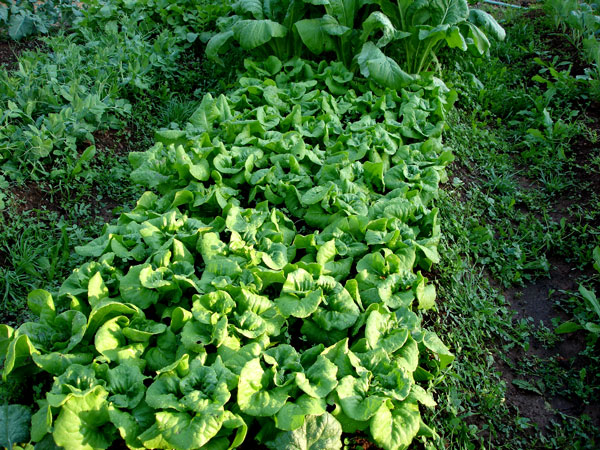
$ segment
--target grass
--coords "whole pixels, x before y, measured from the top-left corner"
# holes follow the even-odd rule
[[[573,290],[549,292],[545,305],[554,319],[547,323],[518,315],[509,297],[525,303],[524,287],[559,282],[555,264],[566,264],[579,274],[578,282],[598,286],[599,275],[591,270],[591,254],[599,239],[597,194],[586,195],[599,169],[596,130],[581,112],[589,108],[589,95],[566,69],[551,83],[534,83],[534,75],[546,76],[550,65],[563,69],[571,55],[559,54],[544,40],[552,25],[545,18],[509,16],[506,41],[495,45],[491,59],[483,61],[452,54],[452,59],[460,61],[442,77],[451,81],[460,94],[459,106],[450,117],[445,143],[454,150],[458,162],[451,168],[450,181],[439,201],[444,238],[441,245],[442,262],[438,265],[438,313],[431,319],[436,330],[458,355],[450,373],[436,384],[438,408],[429,416],[440,436],[433,443],[434,448],[471,449],[576,448],[595,449],[600,441],[599,420],[590,418],[591,406],[600,403],[599,357],[597,338],[583,333],[577,336],[555,335],[553,327],[580,314],[590,318],[579,294]],[[582,139],[597,145],[589,156],[576,153]],[[554,408],[560,398],[571,400],[578,408]],[[567,354],[561,353],[563,347],[577,342],[580,347]],[[542,404],[542,411],[535,411],[534,404]]]

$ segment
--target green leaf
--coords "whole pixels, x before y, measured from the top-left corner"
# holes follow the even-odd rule
[[[225,49],[228,43],[234,36],[233,30],[229,30],[219,33],[218,33],[211,38],[207,44],[205,51],[208,58],[216,61],[222,64],[222,62],[218,55]]]
[[[301,395],[294,403],[289,402],[285,404],[275,417],[275,424],[279,430],[290,431],[302,427],[305,421],[306,415],[320,415],[326,412],[327,402],[322,398],[316,398],[305,395]]]
[[[146,309],[157,302],[160,294],[154,290],[145,288],[142,284],[141,279],[141,274],[144,269],[148,270],[152,268],[150,264],[144,264],[130,267],[128,273],[120,279],[120,292],[124,300],[137,306],[142,309]]]
[[[147,377],[143,376],[138,366],[123,364],[108,370],[108,382],[107,389],[110,394],[108,400],[113,403],[116,407],[128,409],[134,409],[140,403],[146,392],[144,381]]]
[[[463,51],[467,51],[467,43],[464,37],[461,32],[459,27],[453,26],[455,27],[450,27],[445,36],[446,42],[450,48],[458,48]]]
[[[299,36],[308,49],[314,54],[319,55],[325,51],[331,51],[335,50],[336,44],[331,36],[341,36],[349,32],[349,28],[339,24],[336,19],[328,15],[326,15],[320,18],[300,20],[294,24]]]
[[[275,300],[277,306],[281,313],[285,317],[289,317],[291,316],[301,318],[307,318],[316,311],[323,298],[321,289],[317,289],[305,296],[301,295],[297,295],[292,293],[288,294],[283,294]]]
[[[469,14],[469,21],[496,39],[502,41],[505,39],[506,35],[505,31],[498,23],[493,16],[486,12],[478,9],[470,9]]]
[[[341,405],[345,414],[352,419],[358,421],[367,421],[378,411],[380,407],[387,399],[380,395],[369,395],[369,390],[370,384],[366,374],[360,378],[356,378],[350,375],[343,378],[340,382],[336,390]]]
[[[600,274],[600,246],[598,246],[594,248],[593,252],[594,264],[593,266],[597,272],[598,271]]]
[[[31,417],[31,440],[35,442],[41,441],[47,434],[51,432],[52,428],[52,413],[51,409],[45,400],[42,405],[38,411]]]
[[[27,407],[20,405],[10,405],[6,404],[0,406],[0,446],[10,449],[16,444],[25,443],[29,441],[29,434],[31,416],[31,412]]]
[[[39,353],[32,343],[27,335],[22,334],[14,338],[9,344],[4,365],[3,375],[3,379],[6,380],[8,375],[16,368],[18,368],[27,364],[31,355],[37,353]]]
[[[424,310],[430,309],[434,307],[435,303],[436,295],[436,290],[434,284],[426,284],[423,280],[418,286],[416,290],[416,296],[418,300],[419,304],[418,308]]]
[[[275,300],[276,305],[285,317],[294,316],[292,317],[304,318],[308,317],[316,311],[323,298],[322,291],[317,285],[311,274],[302,268],[289,273],[283,286],[281,297]]]
[[[328,359],[323,355],[319,355],[315,363],[309,367],[306,373],[300,372],[296,372],[296,382],[299,388],[303,390],[307,394],[312,397],[319,398],[324,398],[338,385],[337,376],[338,368]]]
[[[328,331],[333,330],[345,330],[351,327],[359,317],[360,311],[350,294],[338,283],[333,292],[326,296],[325,300],[313,315],[312,320],[324,330]]]
[[[378,40],[376,45],[380,48],[385,46],[394,40],[410,36],[412,34],[407,32],[398,33],[391,20],[381,11],[374,11],[369,16],[362,24],[363,32],[361,38],[362,41],[366,41],[369,36],[376,30],[381,30],[383,36]]]
[[[44,290],[38,289],[29,293],[27,300],[28,305],[33,314],[40,317],[40,322],[45,323],[51,323],[54,319],[56,315],[54,302],[51,294]]]
[[[376,443],[387,450],[406,449],[411,443],[413,439],[418,433],[420,425],[420,415],[417,403],[404,402],[398,403],[394,402],[394,407],[391,411],[386,404],[382,405],[370,421],[370,431]]]
[[[101,272],[99,270],[91,277],[88,283],[88,300],[92,308],[105,298],[108,298],[109,294],[108,290],[102,278]]]
[[[231,394],[228,388],[227,380],[232,375],[224,371],[217,372],[212,366],[205,366],[198,360],[193,360],[188,374],[183,377],[180,384],[180,389],[184,396],[182,400],[189,410],[197,412],[213,411],[221,408],[229,401]]]
[[[263,0],[239,0],[234,6],[235,11],[239,14],[243,12],[250,13],[256,20],[264,19],[263,6]],[[265,9],[269,8],[266,5]]]
[[[467,0],[430,0],[429,10],[432,22],[436,25],[447,24],[453,25],[464,21],[469,15],[469,8]]]
[[[96,350],[107,358],[112,362],[117,362],[121,363],[126,362],[137,365],[145,365],[146,361],[140,358],[145,348],[144,343],[136,343],[128,344],[125,336],[123,330],[129,323],[129,319],[124,316],[118,316],[108,321],[99,328],[94,339],[94,343]]]
[[[287,35],[288,29],[284,26],[276,22],[269,20],[241,20],[234,25],[232,29],[234,37],[240,44],[241,47],[246,50],[252,50],[268,42],[274,38],[281,38]]]
[[[14,337],[14,329],[8,325],[2,324],[0,326],[0,363],[3,363],[5,357],[9,346]]]
[[[173,449],[180,450],[189,450],[201,448],[209,442],[219,431],[223,425],[225,415],[225,411],[213,411],[195,415],[191,415],[184,412],[179,412],[161,411],[156,414],[156,419],[158,428],[162,434],[163,438]]]
[[[179,386],[180,380],[174,373],[162,373],[148,388],[146,394],[146,401],[149,406],[155,409],[173,409],[181,411],[184,411],[188,408],[179,400],[182,396]]]
[[[403,71],[395,61],[387,56],[371,42],[368,42],[363,45],[361,52],[357,55],[357,59],[360,69],[362,75],[378,83],[383,86],[398,90],[398,91],[410,84],[415,78]]]
[[[579,289],[579,293],[583,296],[585,300],[587,300],[592,307],[592,309],[600,320],[600,304],[597,299],[594,291],[589,290],[580,284]]]
[[[426,330],[423,339],[423,343],[427,348],[433,352],[439,357],[440,363],[440,369],[442,370],[450,364],[454,360],[454,356],[435,333]]]
[[[583,328],[581,325],[573,322],[566,322],[562,324],[555,328],[554,333],[558,334],[562,334],[571,333],[579,330]]]
[[[342,443],[341,439],[342,429],[340,424],[329,412],[318,416],[314,415],[307,416],[303,425],[292,431],[282,432],[277,435],[274,440],[264,443],[269,448],[275,450],[285,449],[290,450],[338,450],[342,448]]]
[[[53,352],[46,354],[33,354],[32,358],[36,365],[45,371],[53,375],[58,376],[64,373],[67,369],[69,367],[74,364],[86,365],[92,362],[94,358],[94,354],[90,353],[85,353],[65,354],[58,352]]]
[[[273,373],[272,369],[263,370],[258,357],[246,363],[240,374],[238,389],[238,403],[241,410],[247,414],[260,417],[269,417],[275,415],[284,405],[288,396],[288,387],[275,387],[272,385],[273,381]]]
[[[75,396],[69,398],[62,407],[54,426],[53,436],[57,445],[74,450],[92,450],[108,448],[114,439],[114,428],[105,426],[109,421],[107,397],[107,391],[101,386],[97,386],[81,397]]]
[[[486,54],[489,49],[491,45],[485,34],[476,26],[468,22],[468,33],[469,43],[468,47],[473,54],[481,56]]]
[[[109,416],[112,423],[118,429],[121,436],[125,441],[129,448],[143,448],[143,444],[139,437],[143,431],[147,430],[152,427],[155,422],[155,411],[142,401],[137,407],[130,411],[122,411],[117,408],[109,406]]]
[[[323,266],[334,259],[337,253],[336,249],[335,240],[333,239],[328,241],[319,247],[316,258],[317,263]]]
[[[35,28],[35,25],[32,19],[28,16],[22,13],[20,14],[13,14],[10,19],[8,32],[11,39],[15,40],[19,40],[33,33]]]

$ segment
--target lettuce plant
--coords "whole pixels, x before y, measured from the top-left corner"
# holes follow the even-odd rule
[[[70,276],[55,294],[39,290],[30,293],[28,304],[37,321],[18,327],[0,326],[0,353],[4,358],[3,377],[50,373],[55,381],[31,419],[31,442],[74,449],[103,449],[120,439],[130,448],[191,449],[237,448],[252,429],[256,440],[271,448],[341,448],[340,433],[364,430],[383,449],[405,449],[417,435],[432,432],[421,420],[420,407],[436,406],[427,384],[451,363],[453,356],[436,334],[422,327],[419,311],[434,307],[435,288],[422,273],[438,261],[439,224],[434,199],[452,156],[442,145],[440,135],[455,94],[433,77],[419,77],[401,91],[385,89],[375,93],[341,66],[293,60],[285,64],[273,57],[260,64],[250,61],[237,89],[226,96],[206,96],[184,129],[158,131],[156,145],[146,152],[131,154],[134,180],[156,191],[144,193],[133,210],[122,214],[116,223],[106,225],[101,236],[76,250],[90,259]]]

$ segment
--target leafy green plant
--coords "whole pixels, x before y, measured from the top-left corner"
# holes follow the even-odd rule
[[[37,320],[17,327],[0,326],[0,349],[4,359],[4,377],[44,372],[54,375],[54,383],[32,418],[31,440],[72,448],[107,448],[119,435],[130,448],[239,447],[253,423],[260,429],[256,440],[272,447],[291,440],[340,448],[340,431],[367,430],[377,443],[387,449],[407,447],[416,435],[432,435],[422,422],[419,406],[434,407],[436,402],[426,388],[455,358],[435,333],[423,328],[415,309],[432,309],[437,291],[420,272],[439,260],[437,210],[431,206],[452,155],[441,146],[440,136],[453,93],[433,79],[421,79],[401,94],[387,89],[379,95],[353,90],[365,84],[337,65],[315,65],[298,60],[285,64],[272,57],[262,65],[250,61],[237,89],[225,97],[206,96],[183,130],[159,130],[156,145],[146,153],[132,153],[133,179],[160,193],[145,192],[133,210],[122,214],[117,223],[106,225],[101,236],[77,250],[90,260],[74,271],[54,295],[39,289],[29,294],[28,305]],[[335,87],[344,94],[331,95],[327,86]]]
[[[8,36],[12,39],[16,40],[20,40],[28,36],[36,34],[47,34],[51,29],[56,27],[61,24],[72,22],[76,17],[82,14],[73,2],[62,0],[55,0],[40,2],[33,0],[10,0],[5,4],[0,4],[0,24],[6,27]]]
[[[335,0],[323,2],[301,2],[297,0],[272,2],[253,2],[241,0],[234,5],[234,15],[219,19],[218,24],[221,32],[212,37],[207,46],[207,56],[218,60],[218,53],[224,51],[232,39],[246,50],[255,50],[264,55],[275,55],[284,60],[305,54],[303,44],[312,54],[319,55],[334,52],[338,60],[353,71],[360,67],[361,73],[383,85],[396,88],[410,82],[410,74],[417,74],[430,69],[437,51],[445,45],[471,51],[479,55],[486,54],[490,45],[486,33],[499,39],[504,39],[504,31],[492,16],[480,10],[469,10],[466,0],[435,0],[415,2],[402,0],[396,2],[385,0],[370,2],[359,0]]]
[[[110,23],[123,24],[132,24],[140,33],[156,35],[161,33],[165,28],[169,29],[177,39],[178,44],[186,47],[197,41],[199,37],[213,29],[217,18],[227,14],[231,9],[230,0],[202,0],[198,1],[184,0],[135,0],[131,1],[117,0],[90,0],[85,3],[85,11],[82,17],[76,21],[76,26],[100,32]]]
[[[469,8],[466,0],[434,0],[418,2],[402,0],[396,2],[385,0],[376,2],[381,6],[381,11],[373,12],[362,25],[364,34],[369,35],[374,32],[381,32],[383,36],[375,43],[378,48],[385,49],[385,53],[400,65],[405,72],[415,74],[429,69],[436,58],[436,53],[444,46],[470,51],[475,54],[484,55],[491,46],[485,33],[501,40],[505,38],[505,32],[492,16],[483,11]]]
[[[211,37],[207,44],[206,53],[209,58],[220,61],[219,54],[227,48],[231,40],[236,40],[244,50],[254,50],[264,57],[271,55],[283,60],[287,60],[294,56],[300,56],[302,50],[300,41],[293,31],[294,24],[308,13],[312,6],[301,0],[279,0],[274,2],[262,1],[239,0],[233,4],[233,15],[220,17],[216,23],[220,32]]]
[[[147,91],[156,84],[157,72],[166,77],[174,71],[175,62],[182,48],[175,45],[175,38],[167,30],[157,36],[153,42],[146,41],[132,29],[118,30],[116,26],[107,26],[104,33],[97,34],[83,28],[79,33],[51,38],[47,42],[51,52],[28,52],[20,57],[20,69],[15,72],[0,71],[0,104],[4,109],[0,119],[4,126],[0,134],[0,165],[12,179],[23,177],[25,167],[29,169],[29,176],[48,175],[48,166],[55,177],[70,171],[62,164],[67,159],[78,160],[88,157],[76,153],[83,142],[94,142],[93,132],[101,128],[121,128],[132,107],[126,97]]]
[[[594,291],[586,289],[583,285],[579,285],[579,293],[583,299],[586,312],[585,317],[590,315],[594,318],[586,321],[587,317],[582,318],[579,323],[571,321],[565,322],[555,328],[554,332],[557,334],[562,334],[569,333],[584,329],[596,336],[596,340],[600,335],[600,301],[598,300]],[[593,254],[595,270],[600,274],[600,247],[595,247]]]
[[[577,77],[586,80],[590,82],[593,94],[597,96],[600,91],[600,12],[595,4],[590,4],[573,0],[566,1],[546,0],[544,5],[547,11],[549,11],[554,20],[556,27],[561,29],[563,33],[571,32],[567,36],[575,48],[584,48],[583,54],[586,60],[593,65],[591,68],[586,68],[584,76]]]
[[[27,407],[20,405],[9,405],[5,404],[0,407],[0,443],[3,447],[12,449],[14,445],[23,442],[27,442],[29,439],[29,425],[31,418],[31,412]]]

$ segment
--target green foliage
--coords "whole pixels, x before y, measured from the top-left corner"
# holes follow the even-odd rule
[[[453,148],[458,163],[438,204],[441,216],[442,238],[440,245],[441,260],[436,286],[441,301],[433,329],[462,356],[453,362],[453,376],[445,377],[436,387],[438,407],[424,416],[439,436],[432,438],[436,448],[538,448],[560,449],[566,447],[589,449],[597,447],[599,435],[593,420],[577,411],[556,408],[555,398],[569,398],[574,403],[585,405],[598,403],[598,370],[597,343],[591,333],[556,335],[553,331],[559,319],[537,326],[531,319],[515,319],[511,297],[519,306],[531,299],[531,289],[520,299],[519,290],[543,285],[562,281],[552,263],[559,260],[582,270],[589,265],[598,236],[596,200],[583,196],[592,189],[578,174],[580,169],[596,173],[597,164],[573,157],[579,142],[594,138],[585,129],[585,110],[589,97],[588,83],[567,74],[574,55],[563,55],[546,38],[549,30],[543,16],[535,19],[516,10],[507,28],[508,38],[491,49],[491,60],[476,59],[467,53],[445,52],[441,55],[443,67],[454,67],[444,72],[444,79],[460,92],[455,113],[449,114],[445,143]],[[595,320],[588,302],[576,293],[550,290],[548,302],[578,325]],[[530,404],[536,401],[554,405],[552,422],[545,427]],[[560,120],[568,131],[552,140],[544,123],[544,107],[550,116],[550,129]],[[545,140],[522,144],[530,139],[527,129],[539,129]],[[589,291],[599,278],[587,276],[582,282]],[[579,354],[564,353],[564,348],[577,342]],[[549,82],[531,84],[532,74],[538,74]],[[570,205],[559,213],[555,207],[559,198]],[[564,149],[564,158],[559,157],[558,149]]]
[[[47,34],[50,30],[66,23],[70,23],[81,14],[77,6],[72,2],[68,0],[53,0],[41,2],[33,0],[10,0],[4,4],[0,4],[0,25],[6,27],[5,31],[12,40],[20,40],[31,35],[40,34]]]
[[[271,55],[275,56],[284,61],[294,56],[300,56],[302,52],[301,44],[293,30],[294,24],[306,14],[311,9],[311,5],[300,0],[283,0],[275,2],[241,0],[233,3],[233,15],[225,16],[218,19],[216,24],[220,32],[211,37],[206,48],[206,53],[208,57],[220,62],[219,54],[228,49],[230,40],[234,40],[245,50],[254,50],[264,57]]]
[[[104,34],[91,34],[83,30],[80,35],[60,36],[48,39],[49,53],[31,52],[21,56],[19,70],[15,72],[1,71],[0,103],[4,112],[2,118],[3,128],[0,134],[0,164],[7,175],[14,179],[22,177],[25,168],[30,169],[33,176],[40,174],[54,178],[71,177],[80,173],[82,164],[91,159],[92,154],[79,155],[78,150],[82,142],[94,142],[93,132],[102,128],[120,128],[132,108],[126,96],[147,91],[156,84],[156,70],[171,75],[180,50],[176,45],[174,39],[167,31],[157,37],[153,43],[142,40],[138,34],[109,27]],[[65,160],[72,160],[72,167],[65,167]]]
[[[585,69],[585,78],[592,86],[595,97],[600,97],[600,9],[595,2],[591,4],[574,0],[564,1],[550,0],[546,0],[543,7],[549,12],[554,21],[555,26],[568,36],[575,48],[584,48],[584,58],[593,66]]]
[[[341,447],[341,439],[342,429],[339,423],[330,413],[325,413],[318,416],[311,415],[307,417],[302,426],[292,431],[284,432],[280,432],[275,439],[266,443],[267,448],[278,449],[284,448],[292,450],[311,450],[324,449],[339,450]]]
[[[142,34],[160,34],[165,28],[170,30],[177,40],[179,45],[188,46],[197,41],[199,37],[213,29],[217,18],[227,14],[231,9],[229,0],[184,0],[136,0],[132,1],[116,0],[87,0],[85,4],[85,14],[76,22],[77,26],[95,31],[101,31],[111,24],[128,24]]]
[[[504,39],[505,32],[492,16],[480,10],[469,10],[466,0],[392,1],[335,0],[320,2],[302,2],[298,0],[283,0],[276,2],[257,2],[241,0],[233,4],[234,15],[223,17],[217,22],[220,32],[211,38],[207,46],[207,56],[218,60],[218,54],[228,48],[231,40],[236,41],[244,50],[254,50],[262,56],[274,55],[285,61],[293,56],[308,56],[304,48],[314,55],[333,53],[348,69],[355,71],[359,65],[363,75],[389,87],[404,86],[409,74],[417,74],[430,69],[436,53],[443,46],[468,50],[475,54],[485,55],[491,45],[485,33],[498,39]]]
[[[485,55],[489,49],[490,44],[486,34],[500,40],[504,39],[505,33],[493,17],[481,10],[469,10],[466,0],[436,0],[421,2],[401,0],[394,2],[383,0],[376,3],[381,6],[381,11],[373,12],[363,24],[363,34],[369,36],[373,33],[382,33],[376,44],[378,48],[385,49],[386,56],[397,62],[406,73],[414,74],[429,70],[436,57],[436,53],[444,46],[470,52],[477,55]]]
[[[586,289],[583,285],[579,285],[579,294],[583,299],[583,303],[576,310],[576,314],[579,319],[579,323],[571,321],[565,322],[555,328],[554,333],[559,334],[571,333],[582,329],[592,333],[594,342],[600,337],[600,301],[597,299],[596,294],[593,290]],[[595,247],[593,253],[593,268],[600,274],[600,247]]]
[[[77,250],[92,259],[74,271],[53,296],[44,291],[32,291],[28,303],[37,320],[16,328],[2,327],[3,377],[48,372],[56,377],[32,422],[32,440],[39,443],[51,434],[55,444],[72,448],[107,448],[120,435],[130,448],[161,448],[238,447],[253,422],[263,429],[258,438],[263,443],[293,442],[298,448],[337,447],[341,430],[369,429],[377,443],[387,449],[404,448],[421,431],[419,405],[434,407],[433,397],[416,382],[433,379],[454,359],[436,334],[423,329],[414,308],[432,308],[436,291],[417,268],[428,269],[439,260],[437,210],[431,206],[451,155],[441,146],[440,135],[453,95],[438,79],[420,78],[400,93],[388,89],[375,94],[337,65],[316,65],[297,60],[284,64],[273,58],[261,65],[250,61],[237,89],[227,96],[206,96],[183,130],[158,131],[157,144],[146,153],[132,153],[133,178],[160,193],[145,192],[132,211],[122,214],[117,223],[105,226],[102,236]],[[331,416],[325,413],[328,404],[334,409]],[[344,94],[329,93],[328,85]]]
[[[13,448],[13,445],[29,441],[29,425],[31,418],[31,412],[27,407],[20,405],[9,405],[5,404],[0,407],[0,445],[6,448]]]

